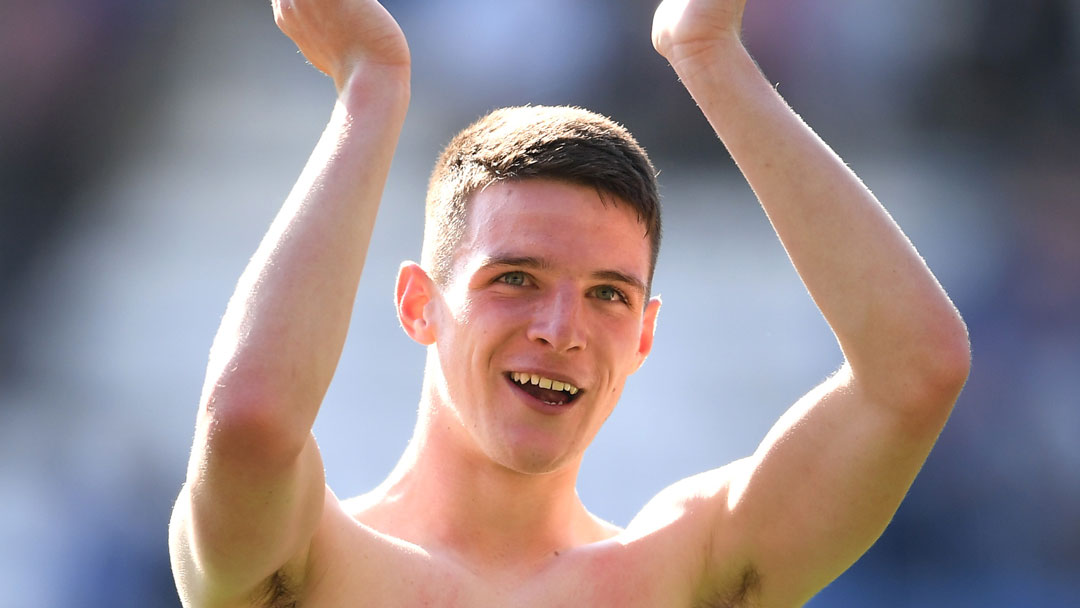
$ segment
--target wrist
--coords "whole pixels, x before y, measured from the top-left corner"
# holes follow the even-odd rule
[[[677,65],[673,64],[682,83],[701,109],[719,137],[728,146],[742,138],[753,135],[746,126],[770,120],[778,112],[786,110],[786,105],[769,82],[741,42],[736,41],[698,49],[696,53],[683,55]]]
[[[411,93],[410,74],[409,66],[364,65],[355,67],[342,77],[334,77],[335,85],[340,103],[350,109],[370,108],[374,106],[390,109],[397,106],[403,109],[408,106]]]
[[[683,43],[672,47],[668,55],[669,62],[686,87],[692,89],[694,85],[708,80],[710,85],[721,84],[715,80],[723,74],[749,66],[757,72],[757,67],[737,33],[732,32],[708,40]]]

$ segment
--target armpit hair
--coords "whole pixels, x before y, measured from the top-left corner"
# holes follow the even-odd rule
[[[705,599],[700,603],[693,608],[754,608],[758,605],[756,601],[761,582],[759,572],[752,566],[747,566],[743,571],[740,583],[730,590],[725,589],[716,593],[712,596]]]
[[[298,602],[295,589],[288,577],[283,572],[279,571],[273,575],[254,593],[252,605],[261,608],[297,608]]]

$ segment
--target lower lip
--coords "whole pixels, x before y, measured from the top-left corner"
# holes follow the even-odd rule
[[[564,414],[574,407],[576,400],[563,405],[558,405],[550,404],[538,399],[524,390],[513,380],[507,379],[513,391],[520,396],[529,407],[538,412],[547,415],[555,415]]]

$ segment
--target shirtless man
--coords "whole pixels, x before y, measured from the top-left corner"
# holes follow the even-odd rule
[[[651,174],[641,188],[562,171],[535,174],[499,161],[535,123],[592,124],[633,157],[637,146],[616,126],[590,114],[544,109],[512,112],[473,129],[489,147],[449,149],[432,179],[422,264],[402,264],[396,291],[399,320],[408,335],[428,348],[419,417],[412,441],[390,478],[367,495],[343,503],[328,489],[311,427],[340,355],[380,196],[409,100],[410,57],[404,36],[390,15],[374,0],[273,0],[276,21],[315,66],[333,78],[339,96],[328,127],[282,209],[239,282],[211,351],[188,475],[170,522],[170,547],[176,582],[185,607],[625,607],[799,606],[851,565],[882,533],[935,441],[969,372],[966,328],[948,298],[910,243],[863,184],[785,104],[745,51],[739,36],[744,0],[666,0],[654,15],[653,44],[674,68],[746,176],[801,277],[837,337],[846,360],[838,372],[785,413],[750,457],[679,482],[659,493],[624,530],[591,516],[574,492],[582,453],[615,405],[624,383],[649,354],[660,301],[648,295],[659,225],[650,215]],[[653,173],[632,158],[630,176]],[[457,195],[466,208],[438,210]],[[486,170],[475,158],[494,154]]]

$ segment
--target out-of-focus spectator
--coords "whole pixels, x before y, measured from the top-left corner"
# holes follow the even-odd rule
[[[921,114],[930,125],[960,128],[999,145],[1019,145],[1055,146],[1059,152],[1071,148],[1080,129],[1080,4],[1070,0],[1034,0],[1020,4],[1003,0],[966,1],[971,22],[963,28],[968,36],[961,38],[955,53],[937,64],[923,88],[925,98]]]
[[[0,7],[0,256],[0,339],[0,378],[19,369],[17,335],[10,325],[16,322],[19,289],[15,286],[23,280],[60,225],[75,217],[81,192],[101,170],[120,159],[113,152],[153,98],[155,66],[171,32],[176,10],[172,3],[155,0],[9,0]]]

